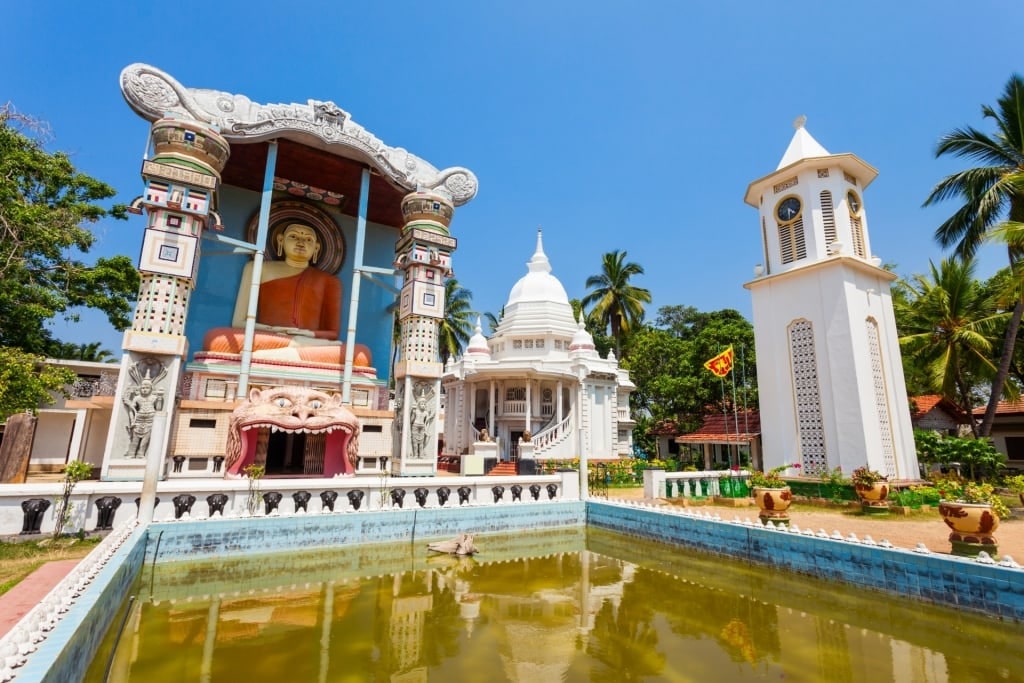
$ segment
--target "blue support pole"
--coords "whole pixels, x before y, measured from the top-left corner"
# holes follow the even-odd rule
[[[257,237],[255,241],[256,249],[253,259],[252,278],[245,323],[243,347],[241,356],[239,378],[236,397],[243,400],[247,395],[252,358],[252,352],[261,277],[269,225],[269,217],[273,191],[273,182],[276,166],[277,142],[273,140],[268,143],[268,149],[262,195],[258,219]]]
[[[351,403],[351,385],[358,316],[360,287],[364,266],[363,262],[366,231],[370,174],[369,168],[365,167],[362,169],[358,210],[356,242],[346,341],[345,359],[342,390],[342,403],[347,405]]]

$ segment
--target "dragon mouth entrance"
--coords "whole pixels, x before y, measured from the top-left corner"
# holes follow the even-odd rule
[[[351,474],[353,469],[345,456],[352,433],[351,426],[335,425],[319,428],[289,428],[270,423],[255,423],[240,427],[242,450],[237,471],[240,475],[245,467],[256,462],[265,463],[267,477],[297,475],[332,477],[343,474]]]
[[[268,476],[300,475],[329,477],[353,474],[358,448],[359,422],[353,414],[340,404],[340,397],[309,389],[284,387],[270,390],[252,390],[248,400],[235,409],[229,426],[226,476],[233,477],[243,476],[246,467],[255,464],[264,465]]]

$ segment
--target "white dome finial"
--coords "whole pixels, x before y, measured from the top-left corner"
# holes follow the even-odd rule
[[[793,125],[794,129],[798,130],[804,128],[806,124],[807,118],[805,115],[800,115],[794,120]]]
[[[542,230],[538,227],[536,248],[535,252],[528,264],[527,263],[529,272],[533,273],[537,272],[550,273],[551,269],[550,263],[543,249],[542,236]]]

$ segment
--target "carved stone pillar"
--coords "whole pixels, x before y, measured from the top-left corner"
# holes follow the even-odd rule
[[[434,192],[416,192],[406,196],[401,204],[405,222],[396,247],[396,267],[403,270],[404,282],[400,295],[399,312],[401,338],[396,373],[395,437],[391,462],[392,474],[403,476],[434,476],[437,471],[437,437],[439,426],[437,420],[440,404],[440,379],[443,369],[439,355],[438,325],[445,315],[445,281],[451,274],[451,253],[456,249],[456,240],[449,236],[448,229],[454,210],[450,199]]]
[[[128,211],[145,216],[146,223],[139,265],[141,282],[131,329],[125,332],[121,370],[107,440],[102,473],[103,479],[141,480],[151,441],[162,458],[166,453],[177,390],[187,346],[184,330],[199,260],[199,242],[203,230],[220,224],[219,217],[213,209],[221,172],[230,152],[228,143],[213,126],[187,119],[163,118],[154,122],[151,131],[154,156],[143,161],[144,194],[133,201]],[[166,428],[157,433],[153,427],[154,414],[167,410]]]

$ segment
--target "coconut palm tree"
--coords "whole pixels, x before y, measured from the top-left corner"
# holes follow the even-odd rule
[[[484,312],[483,315],[484,320],[492,335],[496,332],[498,326],[504,317],[504,305],[502,307],[497,315],[490,312]]]
[[[622,339],[632,328],[643,320],[644,312],[644,305],[652,301],[650,291],[630,284],[630,278],[644,273],[643,267],[633,262],[626,262],[627,252],[617,250],[603,255],[601,273],[589,277],[584,285],[590,290],[582,300],[583,307],[594,305],[590,314],[606,329],[610,326],[611,334],[615,341],[616,356],[621,357]]]
[[[986,295],[981,283],[974,278],[975,264],[973,260],[950,257],[943,260],[938,267],[930,262],[930,275],[915,275],[897,284],[893,299],[900,338],[899,342],[906,362],[915,366],[928,388],[957,404],[968,416],[973,414],[972,388],[976,382],[992,379],[997,370],[992,353],[998,344],[998,330],[1009,314],[998,312],[995,302]],[[972,416],[972,432],[978,430]]]
[[[940,137],[935,156],[952,155],[983,164],[951,175],[939,181],[925,202],[926,206],[950,199],[962,201],[962,206],[935,231],[936,238],[943,247],[954,246],[961,256],[971,256],[996,227],[1008,228],[1024,223],[1024,78],[1015,73],[1009,79],[995,107],[982,105],[982,116],[995,124],[996,132],[991,136],[972,127],[958,128]],[[979,432],[981,436],[989,436],[998,402],[1003,394],[1024,309],[1024,299],[1017,298],[1006,329],[997,371],[992,380],[989,402]],[[1024,244],[1011,245],[1008,250],[1011,264],[1015,265],[1024,251]]]
[[[54,342],[50,348],[49,353],[51,357],[60,359],[110,363],[118,361],[110,351],[102,348],[102,342],[94,342],[87,344],[76,344],[72,342]]]
[[[446,364],[449,358],[457,357],[468,342],[474,328],[475,321],[471,303],[472,295],[471,291],[460,286],[456,278],[449,278],[445,284],[445,317],[440,321],[438,329],[439,347],[442,363]]]

